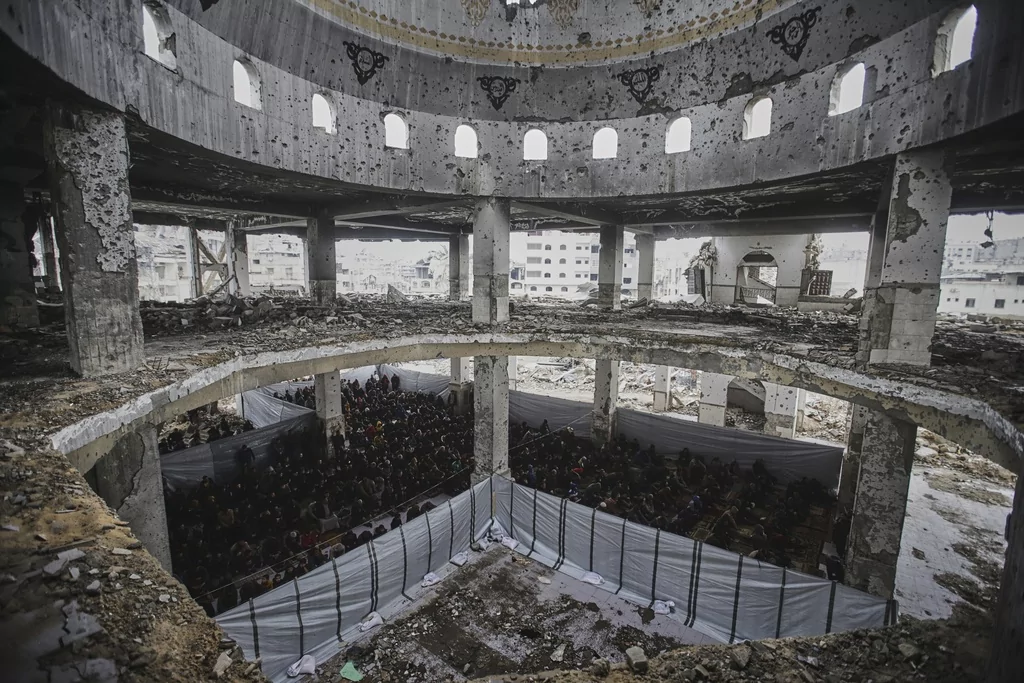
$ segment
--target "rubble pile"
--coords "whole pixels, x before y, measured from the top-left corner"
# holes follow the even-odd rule
[[[895,627],[869,631],[863,630],[817,637],[755,641],[729,646],[722,645],[686,647],[653,657],[646,663],[645,672],[631,670],[627,663],[615,663],[599,660],[577,670],[549,670],[530,675],[489,676],[476,682],[501,683],[508,681],[547,681],[562,683],[753,683],[902,683],[913,681],[932,683],[971,683],[983,681],[990,647],[991,622],[987,616],[970,608],[958,610],[950,620],[921,621],[905,618]]]
[[[275,297],[238,297],[225,293],[211,298],[204,296],[184,303],[166,302],[143,302],[140,307],[144,331],[147,336],[154,337],[164,334],[173,334],[203,332],[259,324],[285,323],[299,326],[312,321],[333,322],[345,319],[357,326],[364,316],[354,310],[351,301],[344,297],[339,297],[330,304],[318,304],[306,299]]]

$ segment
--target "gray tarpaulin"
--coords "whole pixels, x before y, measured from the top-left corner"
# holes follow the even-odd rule
[[[656,600],[675,602],[673,618],[711,637],[729,643],[742,640],[811,635],[887,625],[896,621],[897,603],[881,599],[828,580],[788,570],[682,537],[637,524],[495,477],[493,490],[497,501],[496,520],[519,544],[516,551],[579,580],[587,572],[595,572],[605,580],[600,588],[640,605],[649,606]]]
[[[763,459],[771,474],[784,484],[805,477],[816,479],[829,488],[838,487],[843,448],[823,444],[779,437],[739,429],[707,425],[668,416],[620,408],[617,412],[617,432],[631,439],[637,439],[644,448],[653,443],[658,453],[674,457],[684,448],[689,448],[691,454],[699,454],[707,460],[717,457],[727,463],[735,459],[742,468],[749,469],[757,459]]]
[[[897,604],[827,580],[783,569],[669,533],[638,525],[517,484],[497,476],[486,479],[442,506],[296,579],[216,617],[217,621],[250,660],[262,658],[262,671],[275,683],[286,681],[286,668],[307,653],[323,663],[359,635],[358,624],[373,610],[389,620],[425,591],[418,585],[426,572],[444,573],[449,559],[486,534],[492,523],[519,541],[516,551],[579,580],[587,571],[599,574],[605,582],[598,587],[639,605],[650,606],[654,600],[674,601],[676,610],[670,617],[720,641],[815,635],[890,624],[896,621]]]
[[[262,390],[247,391],[242,395],[243,409],[244,416],[257,428],[265,427],[298,417],[315,414],[314,410],[280,399],[274,398],[272,392],[266,392]]]
[[[297,417],[272,425],[190,448],[160,455],[161,474],[174,489],[195,487],[206,475],[218,482],[230,481],[238,471],[236,456],[241,446],[246,445],[254,452],[257,466],[264,466],[270,462],[271,453],[270,446],[274,438],[294,430],[307,429],[316,415],[310,410],[307,415]]]
[[[450,377],[443,375],[430,374],[398,366],[385,364],[378,366],[379,373],[392,377],[396,375],[400,378],[400,387],[403,391],[432,393],[447,399],[449,392]]]
[[[590,439],[592,404],[561,398],[517,391],[509,391],[509,424],[525,422],[532,427],[539,427],[544,420],[548,420],[549,428],[554,431],[570,426],[579,438]]]
[[[315,570],[216,617],[216,621],[242,649],[247,659],[262,658],[262,671],[275,683],[287,680],[286,669],[305,654],[313,654],[319,663],[340,652],[343,642],[352,640],[359,634],[358,625],[371,612],[377,611],[386,619],[395,615],[425,590],[418,585],[427,572],[442,573],[452,556],[468,549],[471,542],[486,535],[491,523],[491,490],[500,480],[485,479],[472,488],[431,511],[372,541],[328,562]]]

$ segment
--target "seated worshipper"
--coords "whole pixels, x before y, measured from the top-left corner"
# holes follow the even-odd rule
[[[401,526],[403,522],[402,521],[401,512],[395,514],[391,522],[391,529],[393,530]]]
[[[722,514],[715,522],[712,528],[709,540],[712,544],[727,550],[737,530],[737,526],[735,520],[735,516],[738,511],[735,507],[731,507]]]

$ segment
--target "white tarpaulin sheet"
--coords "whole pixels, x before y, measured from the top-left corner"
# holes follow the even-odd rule
[[[379,374],[386,375],[390,378],[397,375],[400,380],[400,387],[402,391],[432,393],[447,399],[449,392],[450,377],[443,375],[430,374],[398,366],[385,364],[378,366]]]
[[[160,459],[161,473],[173,489],[188,488],[198,485],[204,476],[208,476],[218,482],[230,481],[239,471],[237,453],[246,444],[254,453],[256,466],[261,467],[271,463],[271,444],[275,438],[293,430],[309,428],[315,415],[312,411],[306,411],[306,415],[293,418],[289,420],[208,443],[171,453],[161,454]]]
[[[472,541],[484,537],[491,525],[491,486],[500,485],[500,480],[487,479],[435,509],[372,541],[328,562],[311,572],[216,617],[216,621],[242,649],[248,661],[262,657],[262,671],[275,683],[287,681],[286,669],[305,654],[312,654],[319,663],[339,652],[343,643],[359,635],[359,623],[371,612],[377,612],[386,618],[394,615],[423,591],[434,589],[419,586],[427,572],[442,573],[452,556],[468,549]]]
[[[605,579],[599,587],[639,605],[653,606],[655,600],[675,602],[673,618],[726,644],[751,639],[814,635],[894,624],[898,610],[895,601],[887,601],[825,579],[801,574],[682,537],[637,524],[495,477],[493,489],[497,500],[496,522],[519,543],[516,551],[579,580],[590,571]]]
[[[257,429],[298,417],[314,414],[314,410],[280,399],[274,398],[273,394],[260,390],[246,392],[242,395],[243,409],[243,414]]]
[[[551,432],[570,426],[578,437],[586,439],[591,435],[591,418],[592,406],[587,403],[561,398],[517,391],[509,391],[509,424],[525,422],[532,427],[538,427],[547,419]]]
[[[620,408],[617,412],[616,430],[630,439],[637,439],[644,449],[653,443],[658,453],[675,458],[683,448],[688,448],[691,454],[700,455],[708,461],[716,456],[726,463],[736,460],[743,469],[750,469],[758,458],[764,461],[772,475],[784,484],[805,477],[816,479],[830,489],[838,487],[843,448],[785,438],[732,428],[712,426],[661,415]]]

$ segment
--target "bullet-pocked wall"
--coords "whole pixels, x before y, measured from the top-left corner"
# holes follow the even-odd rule
[[[972,60],[954,69],[933,76],[936,39],[955,4],[944,2],[910,2],[883,13],[861,3],[802,3],[762,16],[760,21],[650,57],[573,68],[506,64],[519,80],[513,92],[483,91],[480,80],[500,67],[468,59],[442,58],[396,45],[390,55],[367,49],[372,38],[338,41],[339,19],[296,23],[290,11],[311,11],[300,3],[217,3],[204,12],[198,0],[176,1],[187,13],[164,6],[164,47],[173,35],[174,69],[144,53],[141,0],[132,1],[133,12],[113,0],[92,0],[83,4],[14,1],[0,19],[0,27],[17,45],[85,93],[119,109],[137,111],[144,124],[214,152],[274,169],[314,175],[366,187],[435,193],[529,197],[591,197],[688,192],[757,183],[837,169],[952,137],[1024,110],[1024,81],[1007,77],[1024,59],[1013,28],[1022,22],[1024,5],[1002,0],[980,1]],[[864,106],[830,117],[833,81],[856,62],[866,65]],[[773,100],[768,135],[744,140],[744,113],[758,96]],[[235,102],[232,79],[236,59],[258,80],[258,108]],[[680,115],[692,123],[689,150],[665,154],[666,127]],[[386,147],[383,118],[389,113],[399,114],[408,126],[408,149]],[[594,133],[604,125],[616,129],[617,158],[590,159]],[[546,161],[523,161],[523,136],[532,128],[543,130],[549,142]],[[478,158],[454,156],[455,129],[469,123],[478,135]],[[312,98],[317,93],[330,102],[337,122],[335,133],[313,125]],[[658,76],[619,78],[615,75],[649,68],[660,63]],[[767,33],[786,24],[796,29],[776,42]],[[449,84],[430,80],[445,71],[464,72]],[[487,100],[497,92],[508,99],[498,110]],[[228,34],[225,40],[201,22]]]

